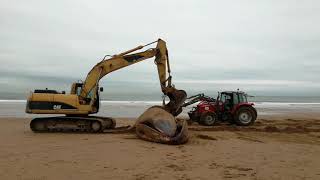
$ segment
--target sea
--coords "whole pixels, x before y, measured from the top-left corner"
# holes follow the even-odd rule
[[[284,114],[292,112],[299,113],[320,113],[320,97],[306,97],[298,96],[300,97],[280,96],[257,96],[249,99],[249,101],[254,103],[259,115],[267,115]],[[101,105],[99,113],[95,115],[101,116],[112,117],[137,117],[141,114],[148,108],[155,105],[161,105],[162,103],[161,99],[144,101],[104,100],[101,101]],[[29,114],[25,113],[26,100],[16,100],[4,99],[0,101],[0,117],[7,117],[30,118],[42,116],[51,116],[49,115],[43,115]],[[188,107],[184,108],[183,112],[178,116],[183,117],[188,117],[187,112],[190,111],[195,104]]]

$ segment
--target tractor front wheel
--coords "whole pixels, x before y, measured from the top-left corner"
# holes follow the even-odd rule
[[[217,121],[217,117],[215,113],[211,112],[209,113],[205,113],[202,115],[201,115],[199,123],[202,125],[209,126],[213,126]]]
[[[235,123],[238,125],[243,126],[247,126],[253,124],[256,119],[256,116],[254,110],[253,111],[252,107],[240,107],[236,112],[234,116]]]

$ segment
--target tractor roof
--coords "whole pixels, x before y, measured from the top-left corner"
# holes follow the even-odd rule
[[[220,93],[234,93],[247,94],[245,92],[241,91],[224,91]]]
[[[250,95],[249,95],[246,93],[242,91],[224,91],[220,93],[230,94],[234,93],[243,94],[246,96],[251,97],[255,97]]]

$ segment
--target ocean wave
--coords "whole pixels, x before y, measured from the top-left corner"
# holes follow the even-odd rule
[[[154,104],[154,105],[158,104],[162,104],[162,101],[103,101],[105,100],[101,101],[101,103],[116,104]]]
[[[25,103],[28,101],[26,100],[0,100],[0,103],[4,102],[13,103]]]
[[[261,107],[267,106],[270,107],[282,107],[299,106],[305,106],[305,105],[309,106],[320,105],[320,103],[316,103],[300,102],[256,102],[255,105]]]
[[[320,105],[320,101],[319,103],[309,102],[252,102],[257,106],[291,106],[310,105]],[[162,101],[110,101],[102,100],[101,102],[102,104],[127,105],[162,105]],[[7,100],[3,99],[5,100],[0,100],[0,103],[25,103],[28,101],[26,100]]]

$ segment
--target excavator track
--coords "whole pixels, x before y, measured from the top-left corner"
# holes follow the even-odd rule
[[[30,127],[33,132],[77,132],[96,133],[100,133],[107,129],[114,129],[116,125],[116,121],[112,118],[106,117],[88,116],[82,117],[64,116],[60,116],[58,117],[45,117],[37,118],[33,119],[30,123]]]

